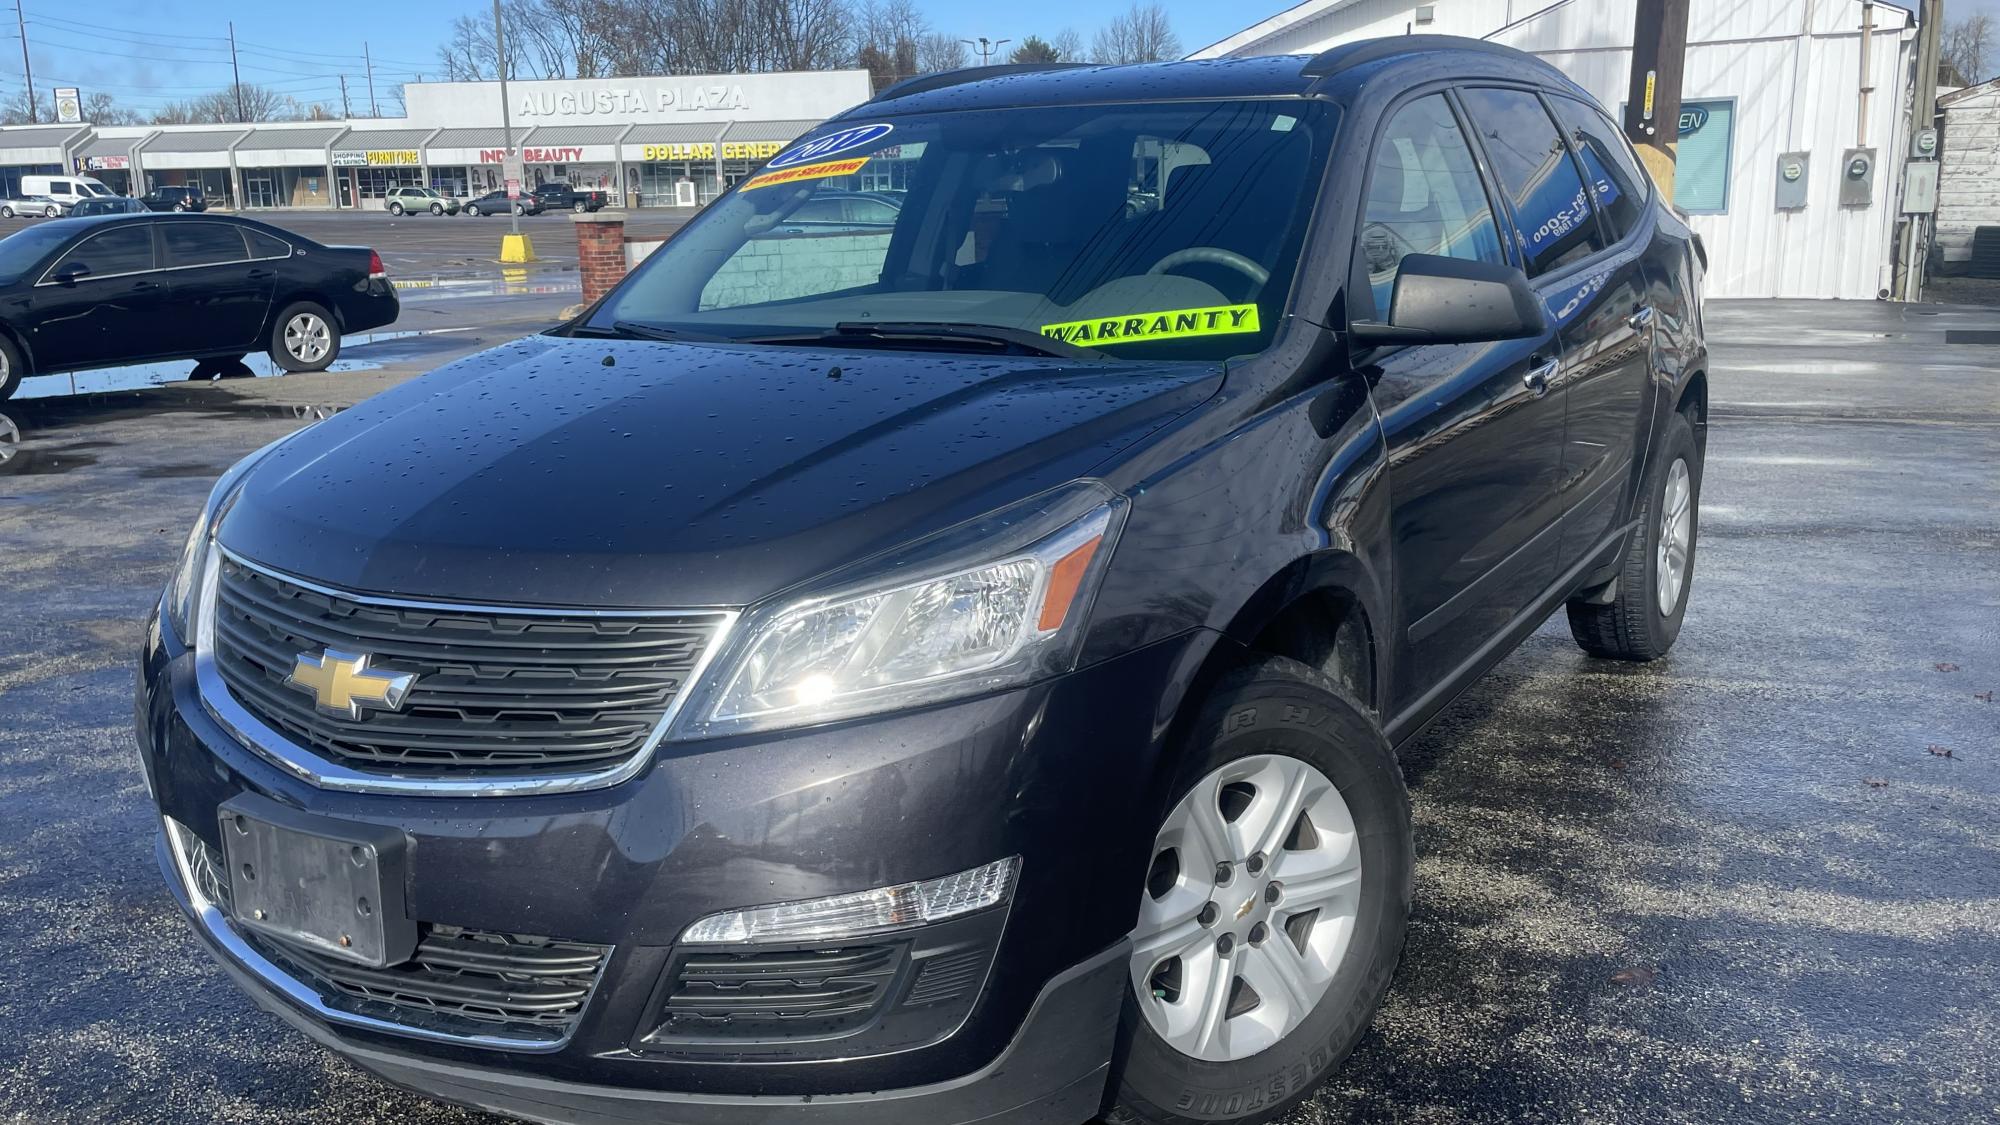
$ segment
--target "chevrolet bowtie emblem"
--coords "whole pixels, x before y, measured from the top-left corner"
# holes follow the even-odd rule
[[[364,706],[388,710],[399,709],[416,681],[417,675],[369,671],[371,657],[366,654],[351,654],[328,648],[318,655],[299,654],[285,684],[313,696],[318,709],[326,714],[359,720]]]

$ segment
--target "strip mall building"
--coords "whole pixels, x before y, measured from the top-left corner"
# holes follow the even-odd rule
[[[428,186],[458,197],[499,189],[508,143],[497,82],[407,84],[405,118],[269,124],[132,126],[46,125],[0,128],[0,191],[17,195],[23,174],[81,172],[133,196],[161,186],[200,185],[210,200],[235,208],[310,207],[380,209],[392,187]],[[750,174],[788,142],[828,117],[866,100],[871,92],[866,70],[825,72],[514,82],[507,89],[513,146],[524,156],[527,187],[550,180],[603,189],[628,207],[698,206]]]

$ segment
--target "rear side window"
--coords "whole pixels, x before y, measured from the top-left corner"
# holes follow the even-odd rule
[[[1598,209],[1613,229],[1614,237],[1621,239],[1638,223],[1649,195],[1650,181],[1625,137],[1599,110],[1575,99],[1552,95],[1552,101],[1584,169]]]
[[[1507,260],[1479,169],[1457,121],[1443,94],[1421,98],[1398,110],[1388,124],[1371,161],[1368,195],[1358,248],[1378,318],[1387,313],[1402,259],[1411,254],[1435,255],[1505,264]]]
[[[277,237],[253,230],[246,230],[245,234],[250,242],[251,258],[278,258],[290,256],[291,251],[290,245]]]
[[[1595,221],[1587,191],[1560,132],[1535,93],[1512,89],[1476,88],[1462,91],[1466,107],[1500,185],[1511,202],[1530,277],[1549,273],[1602,252],[1607,246]]]
[[[150,223],[119,226],[91,236],[66,253],[51,269],[52,276],[73,265],[81,265],[87,268],[89,277],[102,277],[146,271],[154,268],[154,250]]]
[[[163,238],[167,260],[166,265],[170,267],[214,264],[240,261],[247,257],[243,237],[233,225],[196,222],[164,223]]]

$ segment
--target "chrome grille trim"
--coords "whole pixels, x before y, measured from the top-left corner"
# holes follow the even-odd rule
[[[217,545],[209,553],[196,600],[193,644],[197,691],[207,713],[237,740],[272,763],[317,787],[340,791],[408,795],[457,796],[517,796],[573,792],[609,787],[637,775],[649,765],[659,744],[727,640],[740,614],[734,610],[696,609],[674,610],[646,609],[602,610],[484,605],[362,595],[327,587],[266,567]],[[451,613],[563,617],[675,618],[710,623],[709,638],[681,688],[637,751],[605,768],[578,773],[491,774],[457,777],[406,775],[356,769],[298,744],[243,705],[231,690],[216,660],[216,611],[223,558],[232,564],[317,594],[371,606]]]

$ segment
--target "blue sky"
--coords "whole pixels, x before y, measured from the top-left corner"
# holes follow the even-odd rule
[[[148,0],[107,0],[82,6],[57,0],[19,0],[26,12],[36,88],[46,109],[50,86],[69,85],[110,93],[126,106],[146,113],[163,103],[225,86],[230,82],[227,22],[234,19],[245,83],[265,83],[308,102],[327,102],[340,110],[339,74],[347,74],[350,101],[357,116],[367,113],[363,41],[375,57],[377,96],[386,115],[395,112],[385,99],[392,85],[422,73],[437,78],[436,47],[458,13],[490,10],[490,4],[399,0],[347,0],[343,2],[186,4]],[[1087,40],[1098,25],[1125,8],[1130,0],[1018,0],[1003,6],[977,0],[918,0],[933,26],[959,36],[1021,39],[1030,34],[1051,35],[1067,25]],[[1186,49],[1202,46],[1288,5],[1280,0],[1249,6],[1168,4]],[[13,20],[3,20],[7,40],[0,43],[0,98],[13,98],[22,87],[20,46]]]

